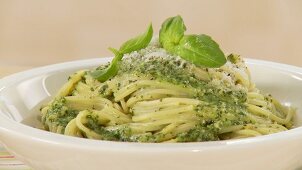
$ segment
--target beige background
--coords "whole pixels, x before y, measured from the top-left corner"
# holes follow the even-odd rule
[[[156,0],[152,1],[134,0],[121,0],[101,1],[91,0],[87,1],[67,0],[0,0],[0,76],[33,67],[71,60],[108,56],[112,54],[106,49],[110,46],[117,47],[124,41],[144,31],[151,20],[157,33],[163,20],[168,17],[179,14],[183,16],[188,29],[187,33],[203,33],[211,35],[220,45],[225,52],[233,52],[238,53],[246,57],[262,59],[302,66],[302,0],[209,0],[205,1],[191,0]]]

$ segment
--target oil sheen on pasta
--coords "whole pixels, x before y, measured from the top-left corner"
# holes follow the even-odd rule
[[[88,70],[80,70],[69,77],[68,81],[61,89],[53,100],[41,109],[42,122],[46,130],[57,133],[85,138],[115,141],[140,142],[187,142],[210,141],[251,137],[269,134],[287,130],[292,127],[292,119],[296,109],[282,105],[270,95],[263,94],[257,89],[252,81],[248,70],[243,60],[240,56],[232,54],[227,57],[227,63],[219,68],[204,68],[198,67],[176,56],[172,56],[163,49],[155,38],[147,48],[125,55],[119,66],[119,73],[111,79],[101,83],[91,77]],[[97,68],[101,70],[107,68],[108,63]]]

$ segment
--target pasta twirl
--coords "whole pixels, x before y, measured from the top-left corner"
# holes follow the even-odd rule
[[[292,120],[296,110],[291,107],[286,107],[270,95],[263,94],[251,80],[250,74],[243,60],[240,56],[232,54],[227,57],[227,63],[219,68],[207,68],[199,67],[177,56],[172,56],[161,47],[155,39],[147,48],[124,55],[124,59],[120,62],[118,74],[104,82],[100,82],[93,78],[88,70],[82,70],[73,74],[51,102],[41,109],[42,121],[46,130],[57,133],[86,138],[117,141],[140,142],[192,142],[244,138],[270,134],[287,130],[292,127]],[[97,70],[105,69],[109,65],[101,65]]]

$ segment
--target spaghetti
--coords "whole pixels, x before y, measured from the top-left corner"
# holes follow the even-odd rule
[[[63,86],[54,99],[41,109],[42,122],[46,130],[57,133],[85,138],[116,141],[141,142],[188,142],[207,141],[242,138],[258,136],[285,131],[291,128],[293,116],[296,112],[294,108],[285,106],[271,96],[261,93],[251,80],[250,74],[243,60],[240,56],[232,54],[227,57],[227,63],[219,68],[202,68],[188,62],[179,57],[170,55],[155,40],[147,48],[124,55],[123,59],[119,64],[119,73],[112,78],[104,82],[100,82],[91,77],[89,70],[81,70],[70,76],[68,82]],[[99,66],[97,70],[107,69],[108,65]]]

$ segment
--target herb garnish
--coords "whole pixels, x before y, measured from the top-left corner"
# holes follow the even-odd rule
[[[184,35],[186,28],[182,19],[181,16],[176,16],[167,19],[162,25],[159,35],[159,39],[164,49],[173,54],[178,55],[182,58],[186,60],[191,62],[196,65],[206,67],[220,67],[226,63],[226,59],[224,54],[219,47],[219,45],[213,40],[212,40],[210,36],[202,34],[200,35],[193,34],[191,35]]]
[[[163,23],[159,33],[159,40],[164,49],[173,54],[173,55],[177,55],[186,60],[196,65],[204,67],[220,67],[226,63],[226,59],[224,54],[219,47],[219,45],[207,35],[202,34],[200,35],[193,34],[191,35],[184,35],[186,28],[182,19],[180,15],[166,19]],[[138,36],[123,43],[119,50],[112,48],[108,49],[113,52],[115,56],[109,66],[105,69],[98,69],[92,72],[91,73],[92,77],[102,82],[106,81],[116,75],[118,72],[119,63],[124,55],[125,54],[145,48],[150,42],[152,38],[153,34],[153,29],[151,23],[146,32]]]
[[[108,68],[107,68],[103,70],[96,70],[92,72],[91,73],[92,77],[102,82],[103,82],[109,79],[117,74],[118,70],[118,64],[122,59],[123,55],[128,53],[142,49],[146,47],[150,42],[153,35],[153,29],[151,23],[145,33],[127,41],[124,43],[122,45],[119,50],[113,48],[109,48],[109,50],[113,52],[115,55],[115,56]]]

